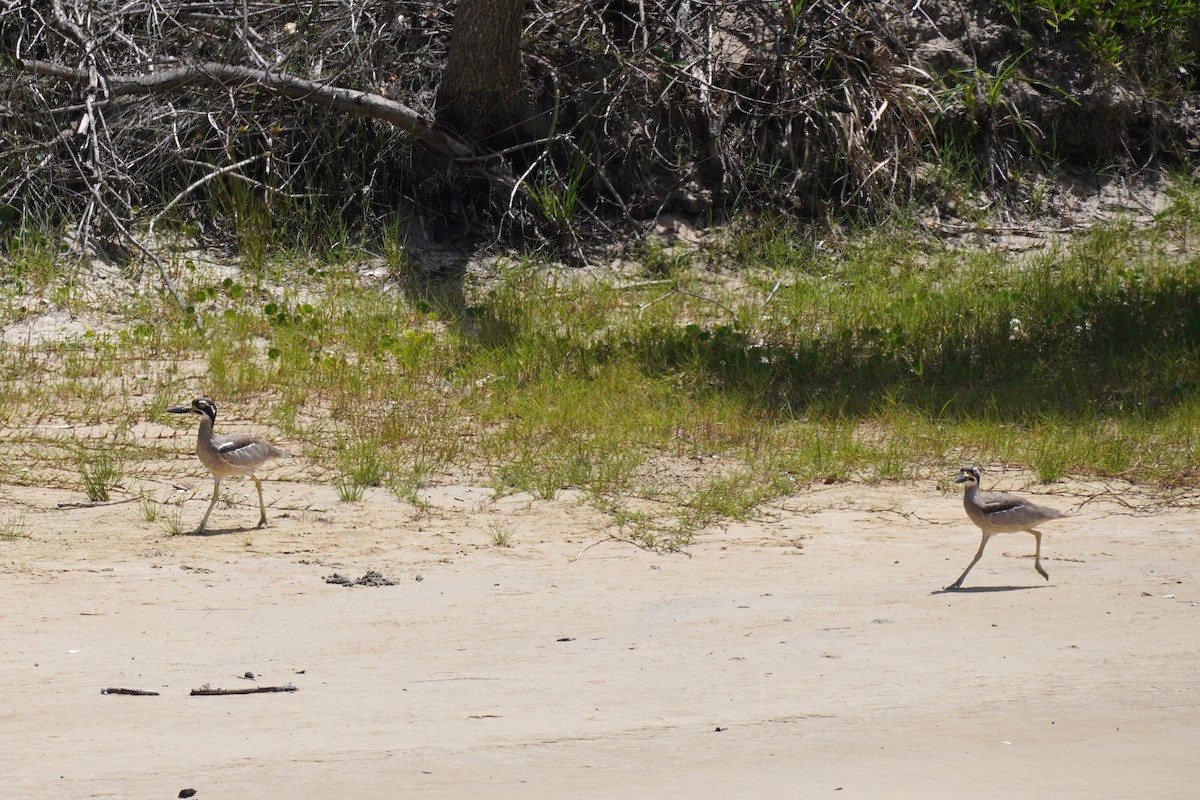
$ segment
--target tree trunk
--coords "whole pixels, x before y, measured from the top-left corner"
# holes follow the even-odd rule
[[[446,65],[438,91],[435,116],[441,124],[466,138],[495,148],[512,145],[539,136],[540,125],[534,114],[520,48],[524,0],[459,0]]]

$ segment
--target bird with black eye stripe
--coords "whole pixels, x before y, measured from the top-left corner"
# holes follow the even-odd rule
[[[963,466],[955,482],[964,485],[964,508],[968,516],[981,530],[982,540],[974,557],[962,574],[947,590],[958,590],[966,576],[981,558],[990,537],[997,533],[1026,532],[1035,536],[1035,570],[1048,581],[1050,577],[1042,566],[1040,555],[1042,533],[1034,528],[1044,522],[1067,516],[1056,509],[1040,505],[1021,497],[1005,493],[980,491],[981,471],[977,466]]]
[[[255,483],[260,503],[260,518],[257,528],[265,527],[267,520],[261,480],[253,473],[268,462],[277,458],[292,457],[292,454],[268,442],[243,434],[213,434],[217,411],[216,404],[209,398],[196,398],[190,404],[167,408],[168,413],[181,414],[195,414],[201,417],[195,453],[213,476],[214,490],[208,509],[195,534],[203,533],[217,500],[222,479],[232,477],[249,476]]]

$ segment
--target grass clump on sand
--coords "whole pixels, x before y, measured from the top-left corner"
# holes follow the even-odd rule
[[[4,514],[0,514],[0,540],[12,540],[29,536],[28,526],[24,516],[16,513],[8,513]]]

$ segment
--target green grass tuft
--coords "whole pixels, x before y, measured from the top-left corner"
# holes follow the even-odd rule
[[[506,520],[499,520],[489,523],[489,537],[492,544],[497,547],[511,547],[514,529],[511,523]]]
[[[27,523],[24,516],[16,513],[0,514],[0,540],[11,540],[19,538],[24,538],[29,535]]]
[[[78,463],[82,487],[90,501],[103,502],[110,500],[110,489],[114,488],[125,476],[125,459],[122,454],[113,451],[103,445],[97,450],[90,453],[81,452]]]
[[[334,480],[333,484],[339,500],[346,503],[355,503],[359,502],[363,499],[365,492],[365,486],[345,476],[340,476]]]

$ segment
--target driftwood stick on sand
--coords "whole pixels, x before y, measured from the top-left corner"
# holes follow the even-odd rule
[[[113,694],[122,695],[145,696],[159,696],[160,692],[154,691],[117,687],[101,688],[101,694],[111,695]]]
[[[296,692],[298,688],[291,684],[283,686],[264,686],[249,688],[236,689],[208,688],[207,686],[191,690],[190,696],[241,695],[259,693],[288,692]]]
[[[57,503],[55,508],[62,509],[73,509],[92,508],[127,503],[144,499],[140,496],[116,500],[98,501],[89,501],[65,502]]]

